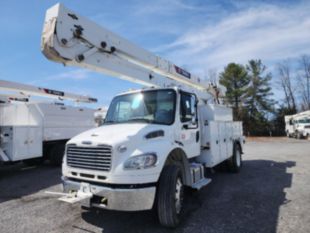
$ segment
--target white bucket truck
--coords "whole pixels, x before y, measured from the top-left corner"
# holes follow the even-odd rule
[[[126,211],[157,209],[159,220],[162,225],[169,227],[176,227],[181,220],[184,186],[199,189],[212,181],[205,177],[205,168],[211,168],[223,162],[227,163],[229,170],[238,173],[242,164],[241,156],[244,142],[241,122],[233,122],[231,109],[219,104],[219,97],[223,96],[223,89],[210,84],[168,61],[151,53],[87,19],[72,12],[59,3],[47,11],[42,37],[42,51],[48,59],[68,65],[82,67],[144,85],[146,89],[128,92],[118,95],[111,101],[103,126],[87,131],[73,138],[67,144],[62,170],[65,195],[59,199],[71,203],[80,202],[84,206]]]
[[[0,80],[0,163],[4,164],[22,161],[32,164],[41,161],[46,158],[56,165],[61,164],[66,142],[72,137],[84,131],[95,127],[94,116],[95,111],[89,108],[65,105],[58,100],[70,100],[77,102],[93,103],[97,101],[96,99],[84,96],[43,88],[18,83],[4,80]],[[40,97],[47,97],[51,99],[57,99],[58,103],[46,101],[31,99],[35,96]]]
[[[300,139],[304,138],[307,139],[310,135],[310,111],[305,111],[294,115],[291,115],[285,116],[285,129],[287,137],[294,137]]]

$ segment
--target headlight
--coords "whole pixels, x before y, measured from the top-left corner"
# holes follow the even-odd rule
[[[127,160],[124,164],[124,169],[144,169],[149,168],[155,166],[155,165],[157,161],[157,155],[154,153],[147,153],[149,154],[145,154],[132,157]]]

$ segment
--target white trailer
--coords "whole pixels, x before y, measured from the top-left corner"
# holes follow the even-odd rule
[[[82,67],[145,85],[146,89],[127,92],[116,96],[111,102],[103,126],[87,131],[73,138],[67,143],[65,157],[62,169],[64,190],[65,195],[59,199],[70,203],[81,202],[82,206],[128,211],[147,210],[156,207],[161,225],[174,228],[180,221],[183,211],[183,194],[185,186],[198,189],[210,183],[211,179],[205,176],[205,170],[224,162],[231,172],[239,172],[242,165],[242,157],[244,141],[241,122],[234,122],[232,118],[232,110],[219,104],[219,98],[225,94],[224,88],[210,84],[168,61],[151,53],[85,18],[67,9],[60,3],[47,10],[42,37],[42,51],[48,59],[68,65]]]
[[[95,127],[94,116],[94,110],[89,108],[74,106],[68,106],[61,103],[57,103],[45,101],[32,100],[30,96],[41,96],[59,99],[67,99],[79,102],[84,102],[89,103],[96,102],[96,99],[44,88],[40,88],[8,81],[0,80],[0,89],[3,93],[0,96],[0,163],[9,163],[23,160],[29,163],[40,161],[44,158],[49,158],[56,166],[61,164],[66,142],[74,136],[84,131]],[[19,92],[16,94],[11,92]]]
[[[303,138],[307,138],[306,139],[310,136],[310,112],[309,110],[307,111],[301,112],[297,114],[293,115],[289,115],[285,116],[285,129],[287,137],[294,137],[299,139]]]

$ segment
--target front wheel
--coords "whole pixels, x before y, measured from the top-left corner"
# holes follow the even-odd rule
[[[233,156],[227,160],[227,163],[228,169],[230,172],[237,173],[240,171],[242,165],[242,161],[241,150],[239,145],[235,145],[233,151]]]
[[[182,172],[180,166],[176,165],[168,165],[164,167],[164,168],[160,177],[159,182],[157,197],[157,210],[159,221],[163,226],[168,227],[174,228],[174,227],[178,226],[182,214],[183,206],[184,189],[183,182],[183,177]]]

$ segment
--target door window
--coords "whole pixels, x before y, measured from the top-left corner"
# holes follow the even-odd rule
[[[180,114],[182,123],[192,121],[193,117],[197,118],[196,117],[196,99],[195,95],[188,93],[182,92],[181,95]]]

